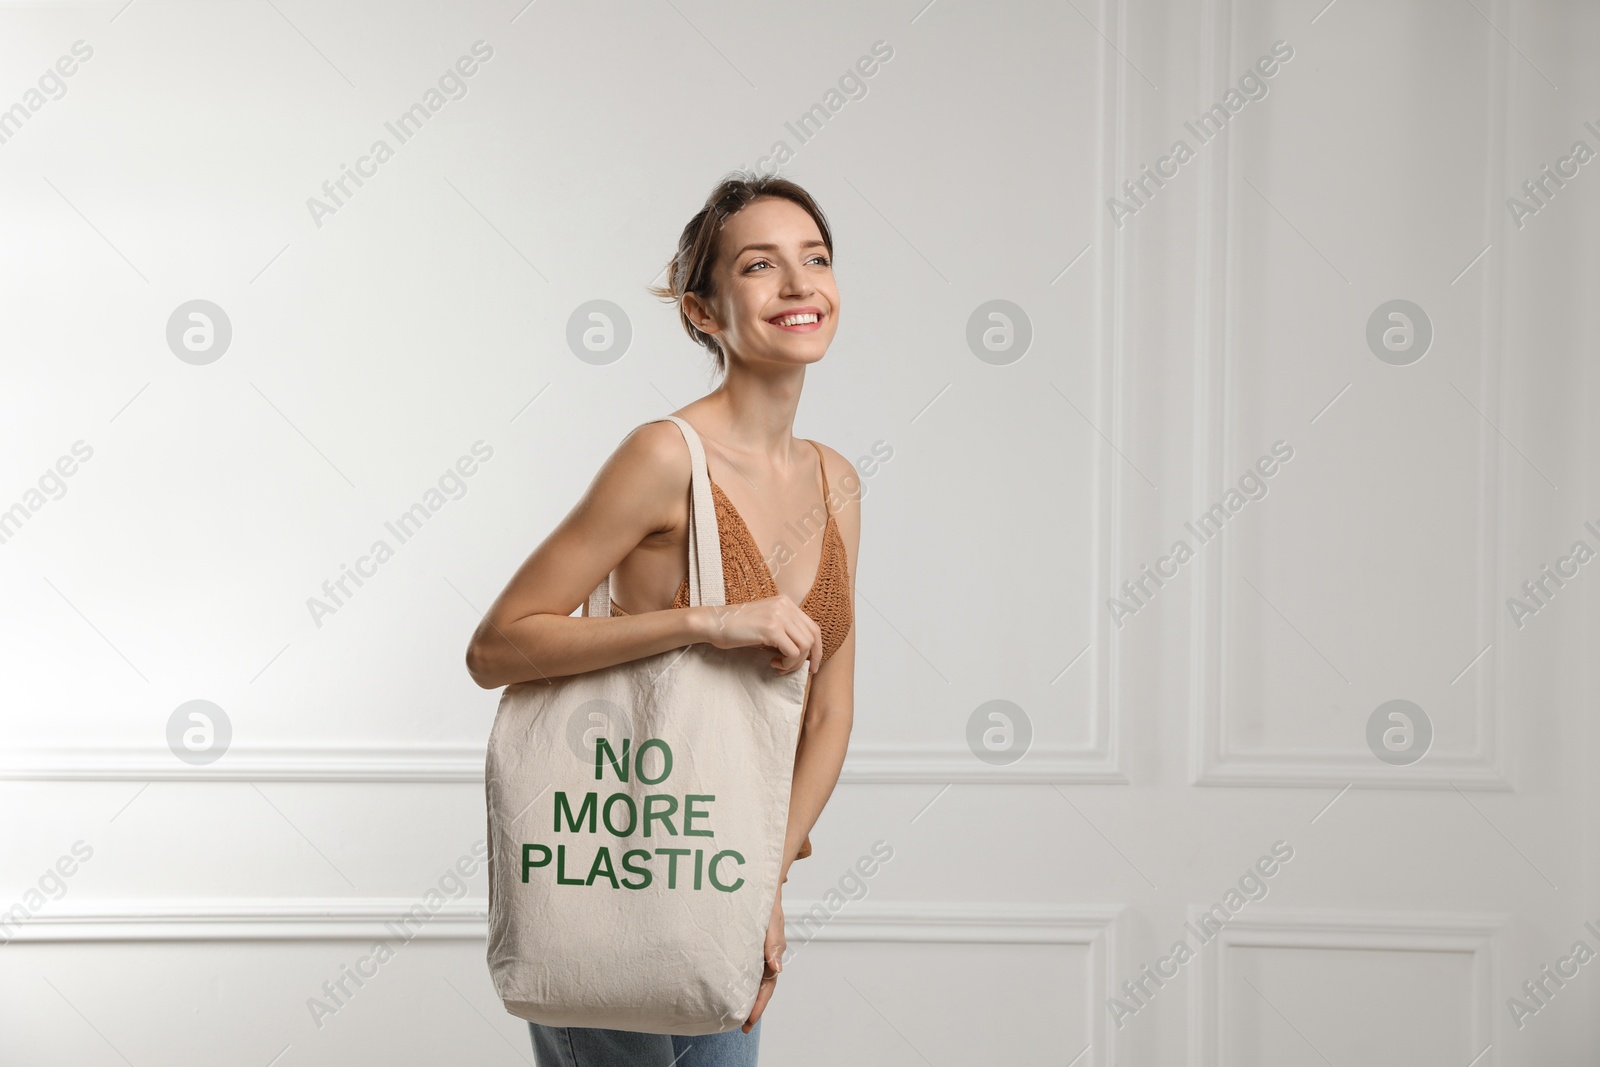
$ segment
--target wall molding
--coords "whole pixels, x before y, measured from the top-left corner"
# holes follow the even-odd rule
[[[48,903],[41,912],[14,926],[9,938],[0,930],[0,943],[255,941],[327,941],[396,939],[396,933],[388,927],[421,901],[415,898],[340,898],[162,898],[151,900],[111,900],[60,906]],[[413,940],[486,940],[486,899],[447,900],[426,922],[415,927]]]
[[[1467,788],[1484,791],[1510,792],[1515,788],[1494,763],[1477,762],[1468,757],[1427,756],[1409,767],[1386,766],[1367,753],[1331,754],[1323,750],[1269,752],[1231,752],[1198,768],[1191,779],[1195,785],[1270,788],[1308,787],[1339,788],[1346,786],[1409,790]]]
[[[792,946],[818,941],[836,941],[1056,945],[1082,946],[1087,951],[1084,1013],[1089,1029],[1088,1055],[1078,1062],[1082,1067],[1103,1067],[1114,1062],[1116,1034],[1104,1005],[1112,995],[1112,965],[1117,958],[1117,922],[1122,906],[1097,906],[948,902],[847,903],[815,932],[799,930],[795,919],[821,902],[785,898],[786,936]]]
[[[1128,311],[1126,295],[1131,273],[1131,242],[1121,242],[1108,210],[1096,210],[1091,263],[1095,268],[1094,425],[1102,429],[1090,439],[1095,473],[1092,497],[1096,596],[1088,606],[1091,641],[1093,736],[1096,743],[1095,761],[1083,764],[1084,775],[1035,781],[1126,784],[1121,740],[1121,686],[1122,654],[1119,632],[1105,607],[1123,563],[1124,483],[1128,473],[1111,440],[1123,436],[1130,399],[1126,394],[1124,369]],[[1126,6],[1102,0],[1098,7],[1098,25],[1106,27],[1105,46],[1097,48],[1100,134],[1097,147],[1096,205],[1103,205],[1116,194],[1118,175],[1124,171],[1128,152],[1130,82],[1133,77],[1122,53],[1134,49],[1130,39],[1137,22],[1127,17]],[[1103,1042],[1096,1038],[1096,1048],[1104,1052]]]
[[[487,898],[480,897],[446,901],[428,921],[413,926],[411,937],[401,939],[393,925],[420,900],[400,897],[328,898],[177,898],[114,900],[47,906],[41,913],[0,931],[0,945],[77,943],[146,944],[209,942],[453,941],[484,945],[487,938]],[[1090,1029],[1091,1052],[1079,1066],[1111,1064],[1113,1034],[1103,1005],[1111,993],[1111,963],[1115,958],[1115,929],[1122,907],[990,902],[846,902],[833,913],[819,899],[786,899],[786,936],[792,949],[815,942],[867,942],[917,944],[1062,945],[1087,949],[1085,1018]],[[828,913],[827,918],[801,929],[800,923],[814,907]]]
[[[1111,937],[1112,927],[1122,908],[1111,906],[1079,906],[986,902],[923,902],[859,903],[847,902],[808,938],[796,935],[797,944],[810,940],[1014,944],[1064,944],[1091,947]],[[786,932],[797,924],[794,920],[815,907],[827,908],[822,901],[785,898]]]
[[[1497,961],[1503,959],[1503,937],[1510,917],[1498,914],[1380,911],[1270,910],[1246,912],[1230,920],[1200,954],[1200,970],[1190,990],[1189,1035],[1190,1062],[1205,1067],[1218,1067],[1235,1062],[1227,1027],[1230,968],[1228,950],[1240,948],[1285,948],[1460,953],[1472,956],[1472,1028],[1469,1057],[1491,1044],[1502,1045],[1505,1036],[1502,1015],[1493,1009]],[[1206,910],[1205,905],[1190,905],[1187,918],[1192,925]]]
[[[124,899],[65,905],[48,904],[40,913],[11,926],[13,943],[281,940],[342,941],[396,936],[384,924],[396,922],[421,901],[414,897],[165,898]],[[1117,906],[1072,906],[992,902],[847,902],[810,931],[799,930],[796,922],[814,907],[828,910],[820,899],[785,899],[786,929],[797,945],[817,941],[931,943],[1105,945],[1121,909]],[[417,927],[416,938],[435,940],[485,940],[488,902],[484,896],[445,901],[426,923]]]
[[[1339,787],[1349,783],[1412,789],[1513,790],[1504,741],[1509,735],[1509,715],[1498,646],[1475,669],[1481,678],[1472,701],[1477,747],[1471,752],[1431,755],[1407,767],[1384,765],[1357,744],[1344,751],[1279,749],[1242,750],[1231,746],[1227,724],[1227,601],[1233,587],[1227,544],[1200,560],[1191,621],[1190,674],[1190,782],[1200,786]],[[1193,413],[1194,497],[1190,504],[1193,515],[1210,506],[1214,487],[1224,483],[1231,427],[1230,370],[1234,294],[1231,261],[1230,177],[1236,165],[1232,136],[1202,164],[1198,211],[1196,333],[1198,362]],[[1463,649],[1463,659],[1497,639],[1498,597],[1505,586],[1504,535],[1500,503],[1504,473],[1494,430],[1479,426],[1476,532],[1479,557],[1475,649]],[[1507,45],[1485,26],[1489,86],[1481,241],[1502,246],[1506,216],[1500,201],[1510,104]],[[1481,327],[1476,380],[1488,420],[1498,426],[1505,363],[1500,354],[1501,322],[1507,294],[1496,256],[1483,265]],[[1199,97],[1230,80],[1236,64],[1232,51],[1235,24],[1233,0],[1206,0]],[[1507,19],[1506,0],[1490,0],[1488,17],[1495,26]]]
[[[393,782],[422,784],[483,783],[486,747],[477,745],[399,747],[306,745],[231,749],[211,765],[195,766],[180,761],[165,748],[104,748],[74,747],[13,749],[0,754],[0,781],[289,781],[341,783]],[[1042,784],[1127,784],[1128,780],[1106,750],[1034,749],[1014,765],[997,767],[980,762],[968,750],[852,746],[838,781],[855,784]]]

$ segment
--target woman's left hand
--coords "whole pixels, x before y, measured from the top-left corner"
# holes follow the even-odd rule
[[[741,1028],[742,1032],[749,1033],[759,1020],[774,990],[778,972],[782,970],[782,958],[786,948],[780,886],[776,896],[765,940],[763,974],[751,1014]]]

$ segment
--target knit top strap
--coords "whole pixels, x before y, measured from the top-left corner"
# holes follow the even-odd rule
[[[826,514],[832,515],[828,504],[829,494],[825,458],[820,445],[813,440],[807,439],[817,452],[823,483],[823,501]]]

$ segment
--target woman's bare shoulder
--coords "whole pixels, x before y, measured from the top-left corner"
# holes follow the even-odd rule
[[[690,474],[689,458],[684,436],[680,429],[669,420],[663,419],[638,425],[624,437],[615,450],[614,457],[635,466],[646,468],[649,473],[658,477],[669,477],[681,473],[683,482],[686,487]]]
[[[620,511],[642,511],[652,529],[671,529],[690,483],[690,463],[683,436],[675,424],[664,420],[638,425],[622,439],[602,466],[591,485],[586,504],[608,515]]]

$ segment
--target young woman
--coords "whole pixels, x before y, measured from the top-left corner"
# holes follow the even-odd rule
[[[668,420],[633,429],[603,466],[581,500],[520,567],[478,626],[467,653],[468,672],[484,688],[593,670],[703,641],[722,648],[756,646],[771,649],[775,671],[812,671],[794,769],[781,881],[793,860],[810,855],[809,834],[838,781],[853,721],[853,577],[860,536],[859,483],[852,465],[833,449],[791,435],[807,367],[823,358],[838,326],[839,304],[828,223],[808,193],[785,178],[724,179],[684,229],[658,296],[676,301],[685,331],[711,353],[724,378],[713,391],[673,413],[689,422],[706,445],[727,590],[727,607],[688,606],[687,555],[690,462],[682,433]],[[529,1023],[540,1067],[745,1067],[756,1063],[761,1015],[772,994],[785,948],[780,884],[765,942],[763,976],[750,1018],[739,1028],[722,1034],[689,1037]],[[612,575],[613,616],[594,619],[570,615],[608,572]]]

